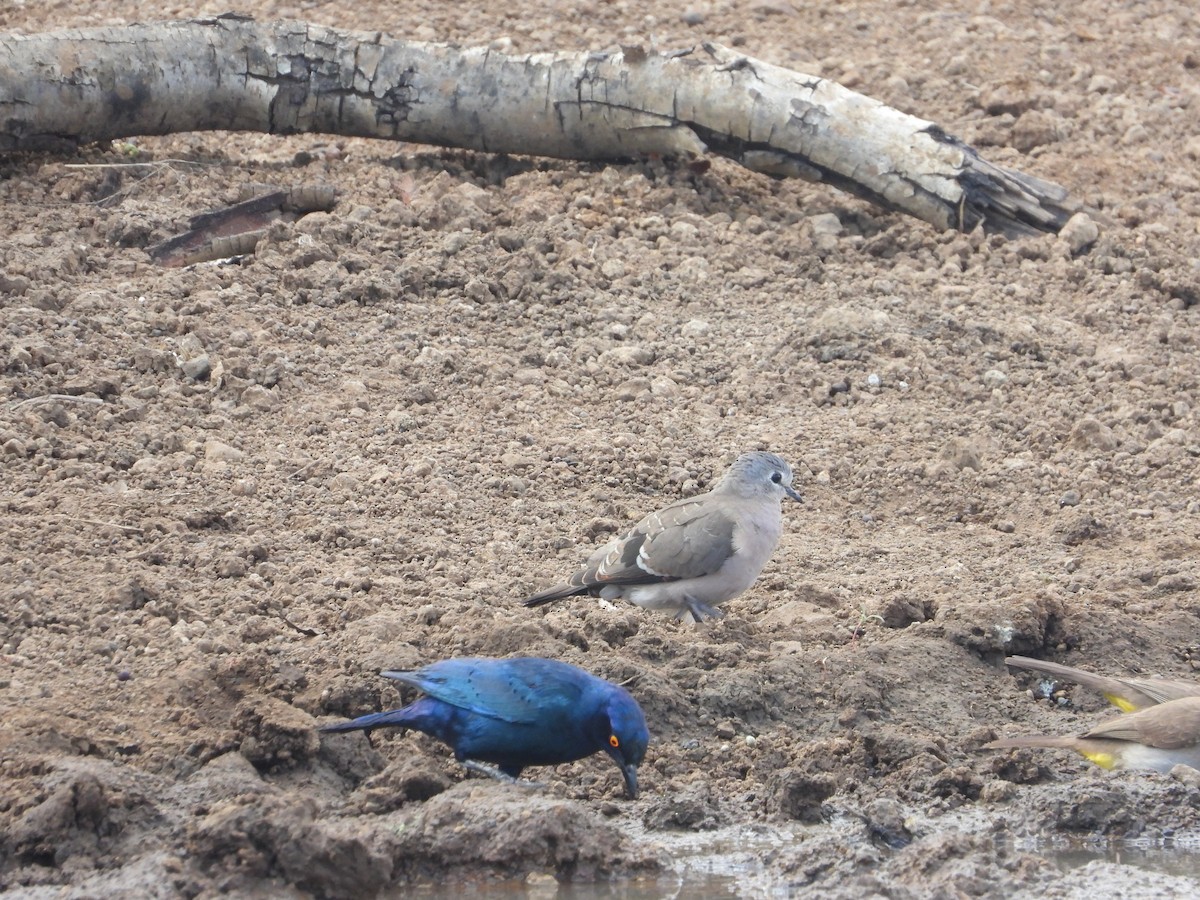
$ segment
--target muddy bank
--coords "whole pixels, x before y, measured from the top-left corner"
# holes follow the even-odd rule
[[[1042,700],[1034,676],[1007,673],[1004,654],[1040,655],[1102,671],[1196,675],[1200,305],[1195,73],[1200,44],[1188,4],[1077,4],[1068,20],[1021,1],[965,13],[862,1],[806,10],[773,3],[666,9],[630,3],[476,9],[366,3],[347,11],[253,3],[246,11],[467,43],[502,39],[516,51],[718,39],[774,62],[820,73],[945,125],[996,160],[1067,185],[1096,210],[1100,239],[1083,253],[1056,237],[1018,241],[941,234],[820,187],[767,181],[718,162],[704,174],[651,161],[615,168],[518,161],[356,141],[201,134],[138,142],[142,160],[184,160],[139,170],[73,166],[128,162],[127,152],[94,147],[77,159],[21,158],[0,162],[0,587],[0,886],[20,897],[67,893],[360,895],[423,882],[665,884],[740,841],[763,851],[737,878],[739,892],[789,885],[833,896],[1081,896],[1101,883],[1129,891],[1195,894],[1196,868],[1151,873],[1103,857],[1070,869],[1053,854],[1082,842],[1136,839],[1146,846],[1185,846],[1200,816],[1200,789],[1190,775],[1105,774],[1064,753],[980,753],[983,742],[1018,729],[1076,734],[1109,713],[1100,698],[1071,687]],[[420,735],[317,738],[320,722],[397,704],[398,694],[377,674],[454,654],[558,657],[627,685],[644,707],[654,736],[636,803],[623,801],[619,773],[603,758],[533,772],[541,791],[466,780],[443,747]],[[706,489],[740,451],[769,448],[791,461],[806,503],[788,506],[782,543],[755,587],[704,628],[587,600],[527,611],[520,599],[568,574],[593,545],[667,500]],[[336,187],[338,206],[277,229],[240,263],[163,271],[144,249],[250,185],[315,182]],[[0,11],[0,28],[27,31],[121,19],[121,7],[51,4]],[[141,19],[177,14],[152,2]]]

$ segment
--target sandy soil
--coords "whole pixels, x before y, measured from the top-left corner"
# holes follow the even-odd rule
[[[821,74],[940,123],[997,161],[1067,185],[1103,226],[1098,242],[1081,254],[1059,237],[1018,241],[945,234],[818,186],[772,182],[719,162],[702,175],[656,162],[619,167],[511,160],[354,140],[201,134],[137,141],[144,157],[181,162],[136,171],[71,167],[128,159],[114,150],[0,161],[0,887],[17,896],[367,895],[425,879],[547,880],[674,879],[682,841],[788,833],[762,853],[761,885],[831,896],[1094,896],[1098,883],[1167,896],[1200,892],[1200,861],[1168,875],[1102,862],[1068,872],[1034,850],[1116,838],[1179,846],[1200,827],[1200,779],[1101,772],[1061,753],[984,754],[978,745],[1013,730],[1080,731],[1107,714],[1098,698],[1073,689],[1040,701],[1000,661],[1014,651],[1107,670],[1187,676],[1199,665],[1200,431],[1200,26],[1185,0],[977,3],[963,9],[924,2],[498,3],[241,3],[242,11],[467,44],[501,40],[515,51],[722,41],[773,62]],[[459,654],[556,656],[631,685],[655,734],[637,802],[624,802],[617,770],[601,757],[534,773],[541,791],[465,779],[442,746],[420,735],[317,739],[318,723],[398,703],[378,672]],[[716,624],[696,628],[587,599],[531,612],[519,600],[564,575],[607,533],[672,498],[704,489],[741,450],[769,447],[794,463],[806,504],[786,508],[786,535],[759,583]],[[337,208],[279,229],[239,264],[160,270],[144,249],[252,185],[334,184]],[[0,7],[0,29],[27,31],[126,22],[126,3],[9,2]],[[144,2],[140,20],[220,12],[225,4]]]

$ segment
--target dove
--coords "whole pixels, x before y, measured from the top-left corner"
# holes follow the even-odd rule
[[[352,720],[323,726],[320,731],[330,733],[397,727],[422,731],[449,745],[457,761],[472,771],[514,782],[526,767],[566,763],[603,751],[618,764],[630,799],[638,795],[637,770],[645,756],[650,736],[641,707],[626,690],[565,662],[535,657],[508,658],[454,658],[437,662],[414,671],[383,671],[382,676],[420,690],[425,696],[401,709],[363,715]]]
[[[531,608],[578,595],[595,595],[607,600],[622,599],[646,609],[670,612],[678,619],[688,615],[697,622],[722,615],[719,606],[749,589],[771,556],[782,534],[782,499],[802,500],[793,486],[793,473],[788,463],[774,453],[756,451],[741,455],[709,493],[679,500],[647,516],[630,529],[594,551],[583,566],[565,582],[530,596],[523,604]]]

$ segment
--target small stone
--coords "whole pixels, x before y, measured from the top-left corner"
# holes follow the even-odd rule
[[[276,396],[272,391],[261,385],[251,385],[244,390],[241,395],[241,402],[251,408],[260,411],[271,411],[278,405]]]
[[[615,397],[618,401],[627,402],[637,401],[642,395],[650,391],[651,386],[649,380],[644,378],[633,378],[624,382],[616,388]]]
[[[711,326],[707,322],[697,319],[691,319],[682,326],[681,331],[682,336],[692,338],[704,336],[710,332]]]
[[[242,478],[234,481],[230,489],[235,496],[253,496],[257,490],[257,484],[254,478]]]
[[[1009,379],[1006,373],[997,369],[989,369],[983,374],[982,378],[984,386],[992,390],[998,389],[1006,384]]]
[[[212,369],[211,362],[207,354],[202,354],[184,361],[180,366],[181,370],[185,376],[194,380],[198,381],[207,379]]]
[[[623,261],[617,258],[612,258],[605,261],[601,266],[601,272],[606,278],[613,279],[618,279],[622,277],[626,274],[626,267]]]
[[[1072,216],[1064,225],[1059,233],[1059,237],[1065,241],[1073,256],[1081,253],[1093,245],[1099,237],[1099,227],[1086,213],[1080,212]]]
[[[1079,491],[1072,489],[1063,493],[1059,500],[1060,507],[1072,507],[1076,506],[1080,503],[1081,497]]]
[[[544,383],[546,376],[542,370],[535,368],[523,368],[514,373],[513,380],[518,384],[530,386],[540,385]]]
[[[872,389],[878,389],[881,385],[882,381],[880,376],[876,373],[870,373],[867,377],[866,382],[868,387]]]
[[[715,731],[717,737],[723,740],[729,740],[736,736],[736,730],[732,722],[726,720],[721,722],[716,726]]]
[[[1000,779],[985,782],[980,789],[979,800],[985,803],[995,803],[1007,801],[1017,793],[1017,786],[1012,782]]]
[[[1077,422],[1072,431],[1069,442],[1073,446],[1080,449],[1088,449],[1108,453],[1114,451],[1118,444],[1117,440],[1111,428],[1092,417],[1085,417]]]
[[[931,469],[931,474],[942,475],[954,473],[969,469],[976,471],[982,471],[982,461],[978,448],[966,440],[956,437],[947,441],[939,451],[938,460]]]
[[[336,474],[328,481],[328,488],[332,493],[347,494],[354,494],[359,492],[360,488],[360,484],[357,478],[351,474],[346,472]]]
[[[218,561],[216,565],[216,572],[219,578],[240,578],[245,576],[249,570],[245,559],[237,555],[229,554]]]
[[[654,359],[654,351],[638,345],[622,345],[603,352],[600,357],[599,361],[601,365],[608,366],[615,364],[630,366],[638,366],[650,364]]]
[[[676,382],[668,376],[660,376],[651,380],[650,387],[651,393],[655,396],[670,398],[677,396],[679,392],[679,388]]]
[[[531,468],[535,465],[533,460],[521,454],[513,452],[508,452],[501,455],[501,465],[505,468],[511,470],[519,470]]]
[[[143,475],[146,474],[155,474],[162,470],[163,466],[163,462],[159,459],[152,456],[140,458],[133,463],[129,471],[133,474]]]
[[[1055,115],[1042,110],[1033,109],[1022,113],[1014,123],[1011,133],[1011,142],[1013,147],[1024,153],[1044,145],[1056,142],[1061,138],[1059,118]]]
[[[1015,523],[1010,520],[1003,520],[996,523],[995,527],[998,532],[1009,534],[1014,533],[1016,528]]]
[[[1194,790],[1200,788],[1200,771],[1187,765],[1181,764],[1173,767],[1168,774],[1174,780],[1193,789]]]
[[[521,249],[525,246],[525,238],[518,230],[503,230],[496,233],[496,241],[501,248],[509,252],[514,252]]]
[[[471,233],[461,231],[450,234],[443,242],[442,249],[445,254],[449,256],[455,255],[463,250],[470,244],[472,237]]]
[[[205,458],[210,461],[219,462],[238,462],[244,459],[244,452],[229,445],[214,439],[209,439],[205,444]]]
[[[437,624],[444,614],[444,610],[434,605],[425,605],[417,611],[416,615],[417,621],[426,626],[431,626]]]
[[[686,25],[695,27],[704,23],[706,18],[703,12],[693,9],[686,9],[681,16],[681,21]]]
[[[1188,573],[1179,572],[1162,576],[1154,585],[1157,590],[1165,592],[1189,592],[1195,589],[1197,583],[1195,578]]]

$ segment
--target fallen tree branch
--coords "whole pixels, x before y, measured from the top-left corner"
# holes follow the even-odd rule
[[[624,160],[647,154],[688,158],[714,152],[767,175],[826,182],[888,209],[902,211],[944,229],[1022,234],[1056,231],[1073,211],[1062,187],[986,162],[972,149],[934,125],[828,81],[749,58],[713,44],[666,55],[629,47],[618,53],[545,53],[509,57],[490,50],[394,40],[379,34],[352,33],[300,22],[259,23],[233,15],[214,19],[65,31],[30,36],[0,35],[0,152],[71,149],[80,143],[142,135],[217,130],[285,134],[317,132],[580,160]]]

